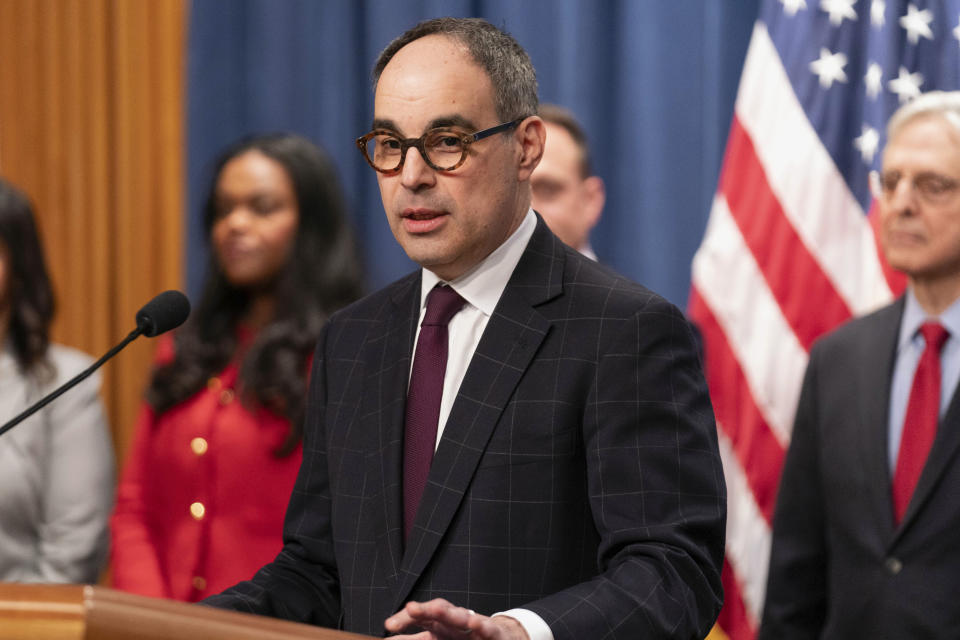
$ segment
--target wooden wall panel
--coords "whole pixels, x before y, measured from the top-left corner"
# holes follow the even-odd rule
[[[59,304],[53,339],[98,356],[133,329],[135,310],[161,290],[181,287],[184,186],[183,134],[186,0],[0,0],[0,173],[28,193],[36,207]],[[104,367],[104,393],[119,458],[125,453],[155,344],[143,337]]]

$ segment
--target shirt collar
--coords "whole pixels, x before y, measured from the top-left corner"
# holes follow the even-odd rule
[[[960,338],[960,298],[954,302],[938,316],[931,316],[925,312],[916,298],[912,288],[908,287],[905,297],[905,303],[897,345],[898,352],[905,347],[913,340],[922,324],[928,320],[937,321],[947,329],[950,335],[951,339]]]
[[[458,278],[447,283],[471,305],[478,309],[486,315],[491,316],[536,227],[536,217],[532,209],[528,209],[527,213],[516,230],[501,245],[474,267]],[[442,281],[435,273],[425,268],[422,271],[421,310],[425,304],[427,295],[436,284]]]

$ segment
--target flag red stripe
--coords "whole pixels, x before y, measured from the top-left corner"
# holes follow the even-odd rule
[[[817,337],[851,317],[851,310],[830,281],[786,216],[771,188],[749,135],[735,115],[730,131],[720,186],[733,216],[787,322],[807,351]],[[811,312],[810,303],[816,304],[816,312]]]
[[[757,406],[738,361],[714,315],[693,285],[688,307],[690,316],[697,325],[703,336],[706,377],[716,417],[727,435],[753,494],[758,507],[768,523],[772,522],[778,484],[785,453]]]
[[[749,617],[742,599],[740,586],[737,581],[730,564],[725,560],[722,569],[721,578],[724,591],[724,603],[717,621],[718,626],[732,639],[737,638],[755,638],[756,630]]]

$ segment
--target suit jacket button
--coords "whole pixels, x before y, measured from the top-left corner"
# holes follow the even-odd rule
[[[902,570],[903,566],[901,561],[895,557],[890,557],[886,559],[884,564],[889,574],[896,575]]]

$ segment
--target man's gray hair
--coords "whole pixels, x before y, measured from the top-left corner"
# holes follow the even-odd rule
[[[960,91],[931,91],[921,95],[897,109],[888,121],[887,128],[887,137],[888,141],[908,123],[921,116],[941,114],[953,127],[960,135]]]
[[[536,114],[538,110],[538,91],[535,70],[527,53],[512,36],[482,19],[442,17],[421,22],[392,41],[383,51],[378,58],[373,71],[374,89],[386,65],[400,49],[413,41],[429,35],[443,35],[464,45],[475,62],[487,72],[493,86],[495,106],[499,118],[503,123]]]

